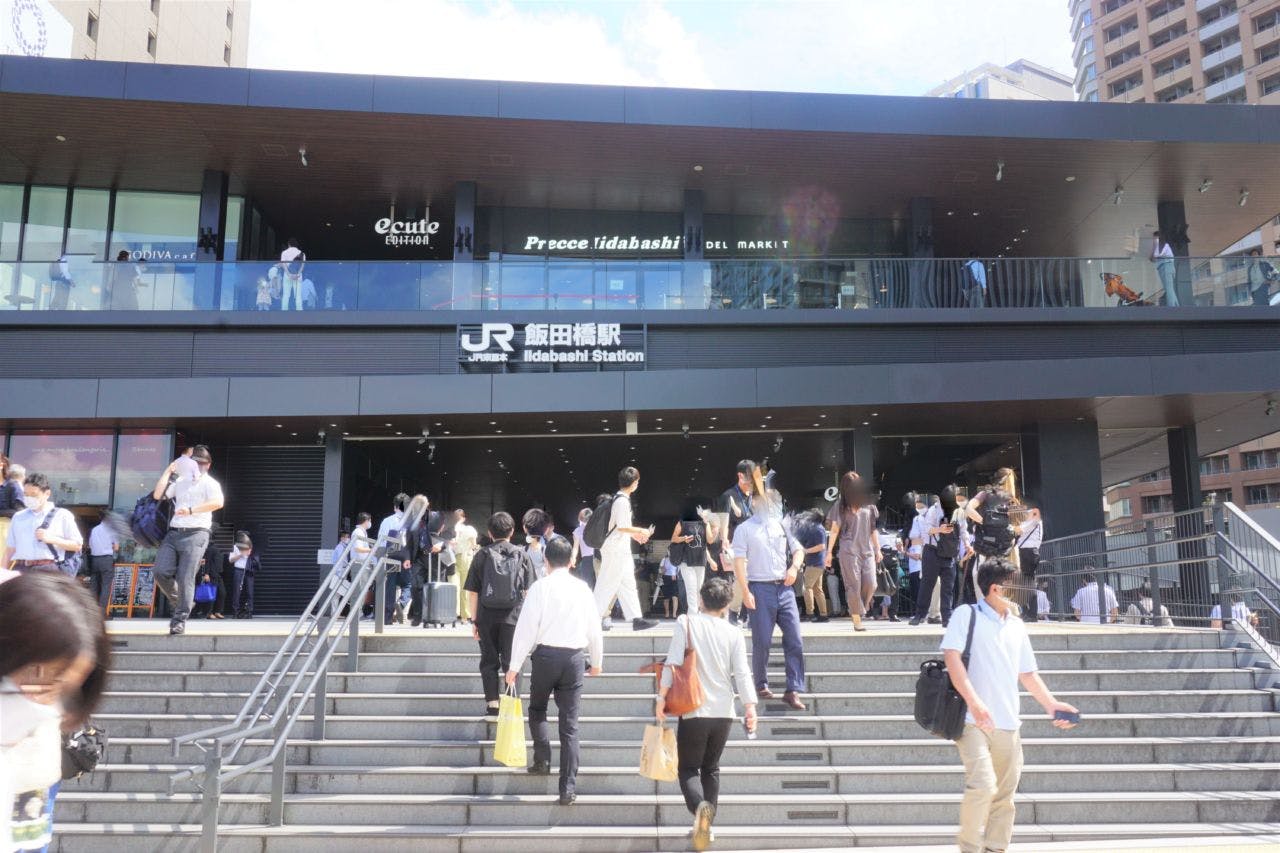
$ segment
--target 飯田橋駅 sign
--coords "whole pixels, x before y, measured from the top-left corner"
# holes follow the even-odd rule
[[[458,326],[458,355],[460,364],[473,368],[483,365],[502,370],[504,365],[517,364],[564,365],[629,365],[644,366],[645,354],[644,326],[613,323],[581,322],[566,323],[546,322],[521,323],[488,322],[477,324],[466,324]]]

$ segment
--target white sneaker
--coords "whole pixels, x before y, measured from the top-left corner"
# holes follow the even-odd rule
[[[704,801],[699,804],[695,813],[692,834],[692,846],[695,851],[701,852],[707,850],[713,840],[711,826],[714,816],[714,809],[710,803]]]

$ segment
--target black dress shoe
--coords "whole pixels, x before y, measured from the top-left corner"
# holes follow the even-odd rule
[[[568,806],[573,804],[576,800],[576,792],[566,792],[560,794],[558,802],[562,806]]]
[[[548,776],[551,772],[549,762],[535,762],[527,768],[528,775],[543,776]]]
[[[634,631],[640,631],[650,629],[655,627],[659,624],[657,620],[641,619],[634,619],[632,625]]]
[[[182,635],[185,631],[185,622],[176,622],[170,624],[169,633],[171,635]]]
[[[918,626],[922,620],[917,616],[911,618],[909,622],[909,626]]]

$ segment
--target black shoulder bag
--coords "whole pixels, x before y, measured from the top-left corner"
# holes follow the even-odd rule
[[[952,684],[944,659],[930,659],[922,663],[916,685],[914,714],[916,722],[931,734],[954,741],[960,738],[964,731],[967,703]],[[967,670],[970,659],[970,654],[977,617],[976,606],[970,605],[971,619],[964,650],[961,658]]]

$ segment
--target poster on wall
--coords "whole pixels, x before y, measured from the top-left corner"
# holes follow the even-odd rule
[[[9,457],[25,466],[28,471],[44,473],[49,479],[55,503],[59,505],[104,505],[108,502],[112,457],[115,437],[111,432],[78,434],[72,433],[29,433],[15,432],[11,439]]]
[[[70,58],[72,54],[73,27],[70,22],[57,11],[48,0],[0,0],[0,54],[53,58]]]

